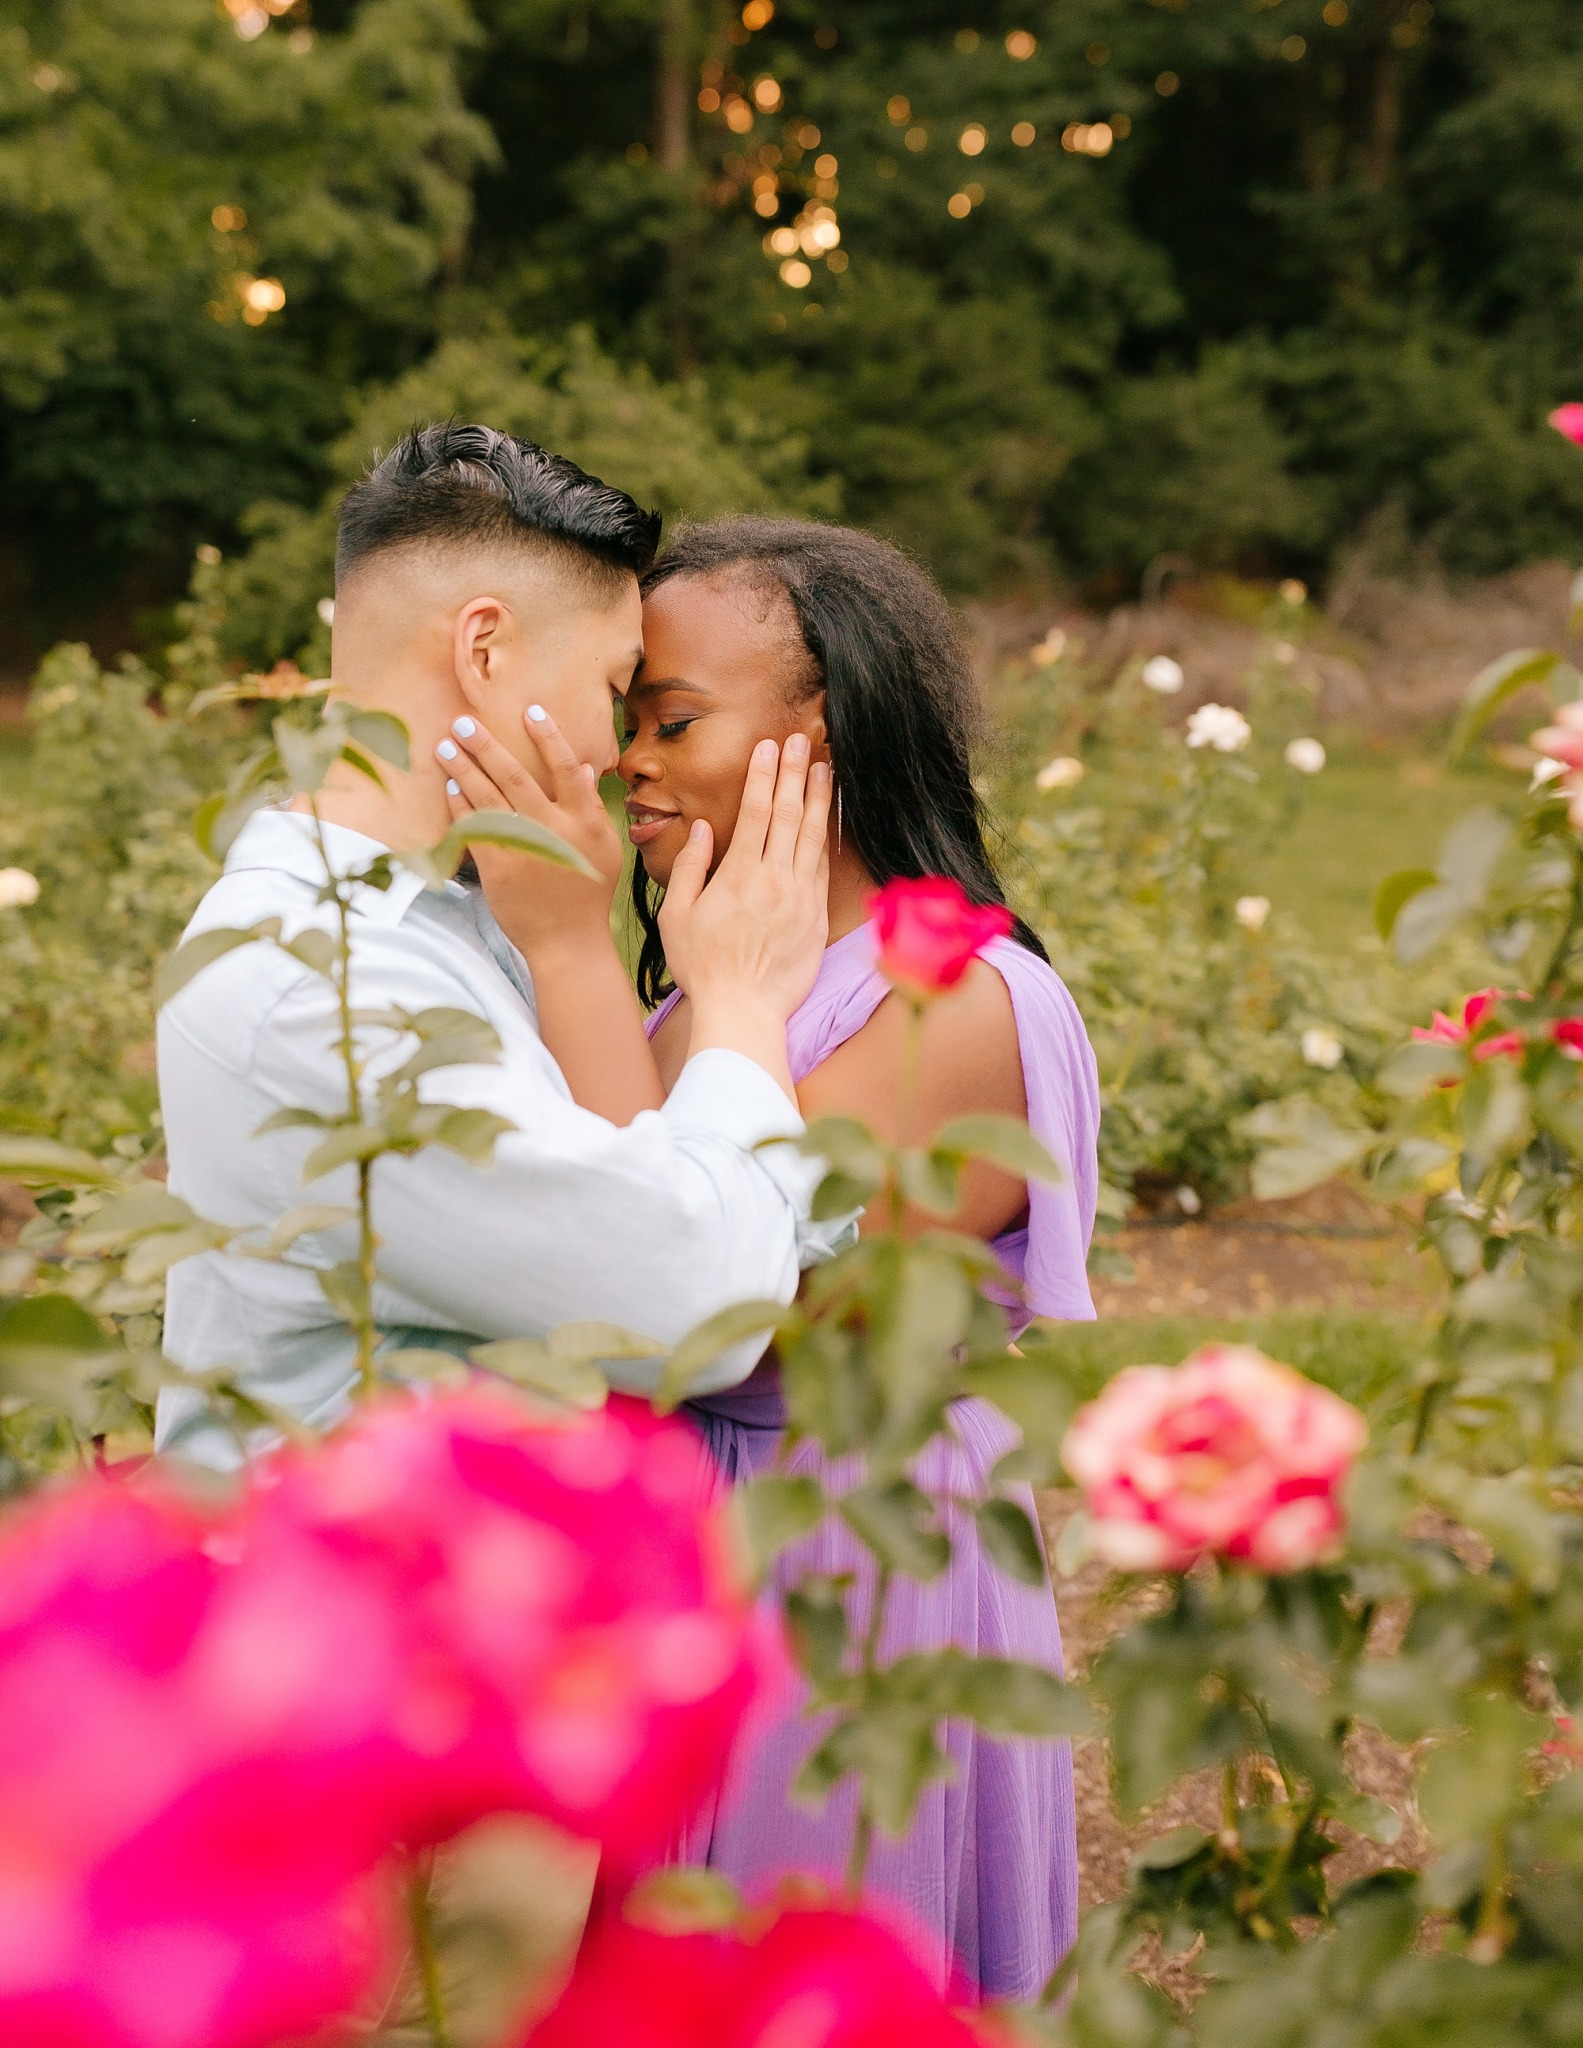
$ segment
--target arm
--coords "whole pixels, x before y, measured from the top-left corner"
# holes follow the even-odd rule
[[[988,1111],[1023,1118],[1027,1107],[1014,1012],[1006,986],[995,969],[980,960],[957,988],[926,1008],[909,1142],[925,1142],[954,1116]],[[885,998],[868,1023],[803,1080],[798,1095],[807,1119],[839,1113],[857,1117],[894,1143],[901,1134],[901,1089],[912,1017],[903,999],[893,995]],[[962,1171],[959,1208],[949,1222],[959,1229],[987,1239],[1008,1228],[1027,1207],[1027,1184],[975,1161]],[[940,1218],[913,1213],[907,1219],[908,1229],[939,1227]],[[886,1218],[870,1213],[860,1228],[883,1228]]]

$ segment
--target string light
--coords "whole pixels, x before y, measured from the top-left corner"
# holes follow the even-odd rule
[[[747,0],[741,11],[742,25],[751,32],[755,32],[768,25],[775,12],[774,0]]]
[[[813,273],[808,263],[798,258],[792,258],[782,263],[778,272],[782,282],[795,289],[804,289],[811,283]]]
[[[236,279],[236,287],[242,303],[242,316],[245,323],[251,326],[261,326],[271,314],[281,311],[286,303],[286,292],[278,279],[255,277],[242,273]]]
[[[41,63],[36,66],[31,75],[33,83],[37,89],[46,94],[56,92],[64,81],[64,75],[58,67],[48,63]]]
[[[781,107],[783,100],[783,91],[777,80],[768,74],[755,79],[752,89],[753,102],[760,112],[773,113]]]
[[[846,251],[841,249],[831,251],[827,258],[827,268],[830,272],[838,274],[845,272],[849,265],[849,257]]]
[[[1155,82],[1156,93],[1161,97],[1168,98],[1175,95],[1179,89],[1181,81],[1177,73],[1167,70],[1158,75]]]
[[[1036,139],[1037,131],[1033,122],[1021,121],[1014,125],[1011,131],[1011,139],[1014,145],[1023,148],[1031,146]]]
[[[1093,124],[1070,123],[1063,132],[1061,139],[1062,147],[1069,152],[1101,158],[1109,154],[1115,139],[1114,130],[1108,122],[1098,122]]]
[[[1014,30],[1008,34],[1005,40],[1005,47],[1009,56],[1018,61],[1025,61],[1033,57],[1038,47],[1036,38],[1027,30]]]
[[[778,257],[788,257],[797,253],[799,242],[797,230],[789,226],[780,226],[764,237],[764,247],[767,254]]]
[[[891,123],[900,126],[906,126],[912,119],[912,109],[909,101],[904,95],[894,95],[887,102],[886,110]]]
[[[832,179],[837,176],[839,165],[838,160],[833,154],[825,153],[816,158],[814,169],[816,176],[821,179]]]
[[[963,189],[965,195],[972,205],[976,206],[983,203],[985,196],[985,188],[976,183],[969,183]]]
[[[959,149],[964,155],[975,156],[983,152],[987,141],[986,131],[982,125],[974,123],[967,126],[960,134],[958,144]]]
[[[952,195],[947,202],[948,213],[954,218],[962,219],[967,217],[972,207],[972,201],[964,190]]]
[[[958,53],[967,54],[977,50],[981,39],[977,30],[965,27],[957,32],[954,39],[954,46]]]
[[[815,29],[814,37],[815,45],[824,51],[834,48],[838,40],[838,32],[834,24],[824,24]]]
[[[920,125],[908,129],[904,137],[904,144],[908,150],[915,153],[923,151],[927,147],[928,139],[928,130]]]
[[[754,124],[754,113],[752,107],[740,96],[733,94],[724,101],[724,116],[727,126],[734,134],[745,134],[750,132]]]
[[[699,110],[707,115],[718,112],[722,104],[721,93],[713,86],[705,86],[698,92],[696,104]]]
[[[1350,18],[1350,8],[1347,0],[1327,0],[1322,12],[1322,19],[1327,26],[1334,27],[1344,26]]]
[[[1292,62],[1300,61],[1307,53],[1307,42],[1302,36],[1293,34],[1285,38],[1279,46],[1279,53],[1283,59]]]
[[[218,203],[212,210],[210,216],[212,227],[223,233],[235,233],[245,229],[247,222],[246,212],[241,207]]]

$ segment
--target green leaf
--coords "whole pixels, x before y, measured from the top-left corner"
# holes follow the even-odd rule
[[[983,1547],[994,1563],[1009,1576],[1025,1585],[1039,1587],[1047,1583],[1047,1572],[1042,1543],[1026,1512],[1014,1502],[1004,1499],[990,1499],[980,1504],[975,1513],[975,1522]]]
[[[451,879],[470,845],[490,845],[540,857],[597,881],[597,873],[590,863],[563,839],[535,821],[505,810],[477,811],[455,825],[434,848],[399,851],[395,857],[424,880],[429,887],[439,887]]]
[[[1065,1177],[1061,1168],[1025,1123],[1013,1117],[986,1113],[955,1118],[938,1132],[930,1149],[933,1154],[956,1160],[976,1159],[989,1163],[1018,1178],[1059,1186]]]
[[[1384,1800],[1372,1795],[1350,1792],[1333,1800],[1332,1807],[1337,1819],[1357,1833],[1382,1846],[1388,1846],[1396,1842],[1402,1832],[1402,1816]]]
[[[1466,907],[1475,907],[1484,900],[1496,863],[1510,841],[1513,832],[1510,822],[1491,806],[1481,805],[1466,813],[1448,831],[1435,864],[1442,881],[1457,893]]]
[[[1456,890],[1442,882],[1412,895],[1402,906],[1393,926],[1393,943],[1397,960],[1404,965],[1413,965],[1428,953],[1470,907]]]
[[[654,1358],[663,1354],[664,1347],[651,1337],[612,1322],[585,1320],[557,1326],[546,1339],[547,1345],[556,1356],[565,1360],[601,1362],[609,1360]]]
[[[11,1302],[0,1313],[0,1352],[11,1354],[55,1351],[62,1353],[98,1352],[111,1348],[111,1342],[96,1319],[70,1296],[50,1291]]]
[[[832,1170],[872,1189],[882,1183],[890,1170],[891,1152],[869,1128],[856,1118],[843,1115],[818,1117],[808,1126],[797,1147],[807,1155],[823,1158]]]
[[[343,715],[346,730],[356,744],[402,772],[410,768],[409,732],[402,720],[388,712],[363,709],[346,709]]]
[[[817,1527],[825,1517],[829,1504],[819,1481],[811,1476],[768,1473],[737,1489],[733,1499],[741,1515],[757,1574],[762,1578],[782,1550]]]
[[[850,1581],[846,1577],[811,1576],[801,1581],[786,1597],[783,1609],[795,1657],[804,1673],[818,1685],[826,1685],[840,1674],[847,1649],[848,1625],[845,1598]]]
[[[1131,1859],[1133,1869],[1143,1871],[1176,1870],[1188,1862],[1212,1841],[1213,1837],[1202,1828],[1190,1825],[1180,1825],[1146,1843]]]
[[[605,1406],[609,1390],[604,1375],[591,1360],[561,1355],[550,1344],[527,1340],[500,1340],[471,1348],[469,1356],[480,1368],[499,1375],[519,1387],[578,1410],[593,1411]]]
[[[1394,1052],[1377,1073],[1374,1083],[1382,1092],[1403,1099],[1416,1099],[1441,1082],[1463,1079],[1467,1069],[1466,1056],[1459,1046],[1438,1040],[1413,1041]]]
[[[311,926],[302,930],[291,941],[280,941],[281,948],[313,972],[328,980],[333,978],[338,949],[336,939],[327,931]]]
[[[246,1254],[272,1260],[281,1259],[302,1237],[335,1228],[356,1221],[358,1211],[342,1205],[306,1204],[294,1207],[283,1214],[273,1225],[265,1242],[257,1248],[241,1245],[236,1248]]]
[[[1251,1169],[1253,1191],[1260,1200],[1284,1199],[1308,1191],[1361,1159],[1377,1141],[1373,1131],[1347,1130],[1337,1126],[1313,1098],[1302,1094],[1267,1103],[1237,1121],[1236,1127],[1263,1146]]]
[[[887,1484],[863,1486],[845,1493],[837,1502],[838,1511],[857,1537],[887,1566],[925,1583],[936,1579],[950,1561],[950,1540],[937,1523],[933,1504],[913,1483],[898,1479]]]
[[[672,1351],[652,1401],[661,1413],[669,1412],[682,1402],[699,1376],[727,1350],[756,1338],[773,1336],[788,1318],[788,1311],[781,1303],[762,1301],[737,1304],[718,1312],[688,1333]]]
[[[486,1166],[492,1161],[495,1145],[499,1137],[518,1128],[511,1120],[480,1108],[444,1108],[437,1120],[429,1140],[457,1154],[476,1166]]]
[[[302,1168],[302,1181],[306,1184],[321,1178],[349,1163],[375,1158],[388,1144],[388,1135],[382,1126],[356,1123],[336,1127],[308,1156]]]
[[[1379,885],[1374,902],[1374,920],[1377,932],[1383,940],[1390,940],[1400,913],[1407,902],[1421,892],[1436,887],[1440,878],[1434,870],[1422,868],[1410,868],[1392,873]]]
[[[243,946],[278,938],[283,925],[280,917],[268,917],[247,928],[211,928],[186,941],[162,965],[156,978],[154,995],[156,1008],[166,1004],[199,973],[225,955]]]
[[[1452,733],[1448,755],[1453,763],[1460,759],[1472,741],[1506,703],[1525,688],[1547,682],[1561,658],[1551,650],[1525,649],[1508,653],[1488,665],[1473,682],[1465,696]]]
[[[409,1382],[446,1386],[464,1386],[471,1377],[467,1361],[448,1351],[422,1347],[404,1347],[379,1351],[378,1363],[381,1376]]]
[[[0,1133],[0,1176],[34,1189],[70,1186],[119,1186],[120,1173],[87,1153],[45,1137],[16,1133]]]
[[[947,1217],[956,1209],[958,1197],[959,1160],[936,1150],[927,1152],[907,1151],[901,1153],[897,1161],[897,1179],[904,1198],[912,1206],[933,1215]]]
[[[369,1294],[359,1262],[352,1259],[329,1269],[317,1271],[315,1276],[327,1303],[353,1328],[361,1325],[369,1313]]]
[[[67,1240],[67,1250],[80,1253],[94,1253],[117,1249],[149,1233],[188,1228],[198,1220],[191,1206],[158,1183],[144,1183],[111,1200],[71,1232]]]
[[[979,1657],[964,1659],[954,1711],[990,1735],[1050,1737],[1082,1735],[1092,1730],[1092,1716],[1082,1695],[1045,1667],[1018,1660]]]

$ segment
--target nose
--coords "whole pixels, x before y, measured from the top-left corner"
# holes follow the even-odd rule
[[[616,771],[630,791],[640,782],[659,780],[659,768],[654,756],[641,734],[635,736],[620,753],[616,765]]]

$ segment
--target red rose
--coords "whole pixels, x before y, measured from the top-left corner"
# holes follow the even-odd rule
[[[1578,446],[1583,447],[1583,403],[1569,403],[1556,408],[1549,416],[1549,424],[1558,432]]]
[[[868,898],[868,915],[881,971],[893,984],[912,995],[926,997],[944,992],[959,983],[971,962],[993,941],[1012,930],[1013,916],[1004,904],[974,905],[956,882],[939,876],[891,882]]]

